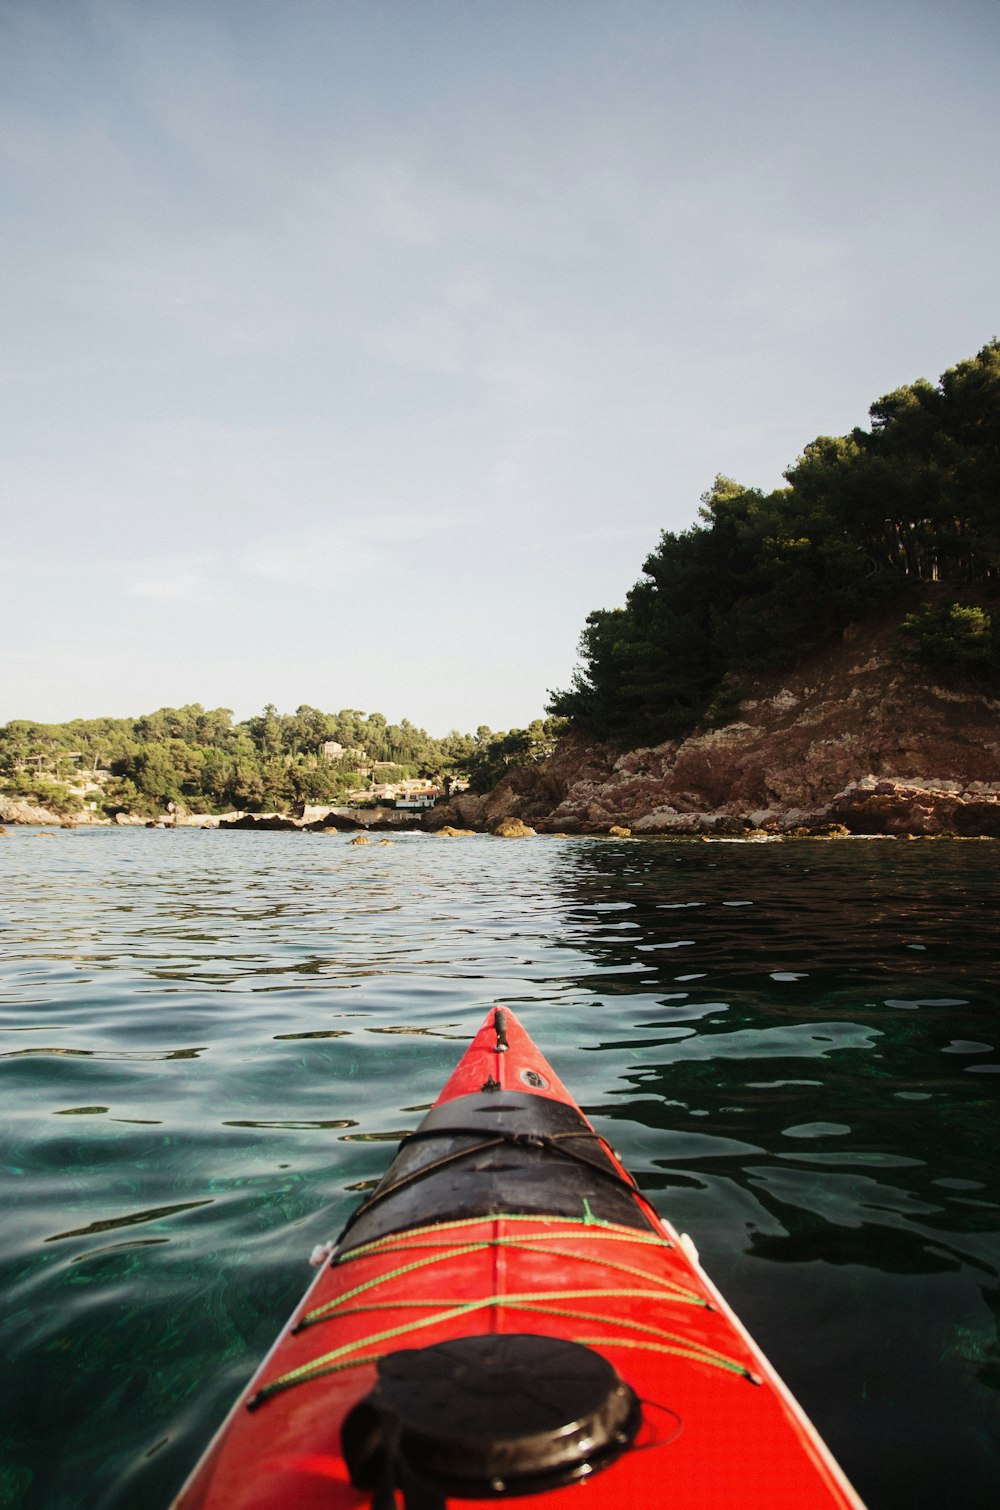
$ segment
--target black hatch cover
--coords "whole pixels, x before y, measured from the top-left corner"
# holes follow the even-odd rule
[[[345,1457],[355,1487],[377,1491],[373,1504],[391,1504],[394,1489],[403,1490],[405,1510],[435,1510],[447,1497],[490,1498],[533,1493],[585,1478],[618,1457],[634,1438],[642,1420],[638,1399],[607,1359],[589,1347],[563,1339],[529,1334],[485,1335],[458,1338],[422,1349],[397,1351],[379,1360],[375,1389],[347,1416],[342,1434]]]

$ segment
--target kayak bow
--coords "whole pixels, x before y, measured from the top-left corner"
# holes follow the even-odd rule
[[[421,1125],[405,1139],[379,1186],[357,1207],[299,1307],[174,1503],[176,1510],[442,1510],[485,1498],[571,1510],[586,1483],[588,1510],[669,1504],[671,1510],[783,1510],[858,1507],[862,1504],[800,1407],[699,1265],[694,1245],[658,1215],[510,1011],[496,1007],[489,1015]]]

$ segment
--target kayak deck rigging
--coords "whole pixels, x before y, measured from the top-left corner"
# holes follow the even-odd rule
[[[465,1242],[442,1242],[437,1223],[425,1232],[407,1232],[402,1240],[383,1239],[330,1259],[336,1270],[363,1259],[417,1253],[426,1255],[378,1272],[374,1277],[360,1281],[304,1314],[292,1330],[296,1336],[308,1328],[343,1317],[392,1311],[425,1310],[430,1314],[379,1332],[364,1335],[267,1382],[246,1404],[253,1410],[277,1392],[356,1364],[347,1354],[393,1341],[398,1337],[493,1308],[607,1324],[607,1316],[555,1304],[572,1300],[647,1300],[660,1305],[665,1301],[713,1310],[712,1301],[665,1275],[613,1258],[578,1251],[578,1245],[590,1236],[638,1247],[672,1246],[666,1240],[581,1219],[578,1224],[562,1221],[566,1231],[548,1230],[508,1236],[476,1236],[476,1228],[518,1222],[518,1216],[508,1216],[452,1225],[467,1237]],[[347,1304],[437,1264],[444,1268],[490,1250],[535,1253],[544,1242],[546,1259],[599,1267],[602,1271],[642,1281],[648,1288],[625,1286],[572,1288],[564,1285],[550,1291],[532,1290],[523,1294],[482,1294],[459,1299],[450,1295],[369,1300],[360,1304]],[[741,1362],[677,1334],[631,1319],[617,1324],[657,1339],[656,1343],[618,1336],[617,1344],[674,1353],[739,1373],[757,1385],[761,1380]],[[594,1345],[595,1339],[573,1336],[571,1340]],[[553,1246],[562,1238],[566,1246]]]

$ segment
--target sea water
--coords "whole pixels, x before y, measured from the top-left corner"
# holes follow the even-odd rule
[[[940,841],[637,842],[593,839],[398,836],[392,844],[353,845],[341,834],[19,829],[0,839],[0,1110],[3,1196],[0,1247],[0,1508],[129,1510],[166,1505],[312,1276],[305,1260],[379,1177],[399,1136],[416,1124],[491,1005],[511,1005],[658,1207],[695,1240],[708,1269],[823,1433],[872,1510],[993,1506],[1000,1491],[1000,1115],[996,844]]]

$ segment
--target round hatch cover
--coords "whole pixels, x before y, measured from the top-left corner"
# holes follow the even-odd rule
[[[633,1439],[642,1420],[637,1397],[606,1359],[588,1347],[562,1339],[528,1334],[488,1335],[460,1338],[422,1349],[397,1351],[379,1360],[377,1385],[364,1405],[379,1417],[379,1455],[393,1460],[393,1476],[402,1487],[411,1475],[445,1493],[475,1497],[530,1493],[586,1476],[616,1458]]]

